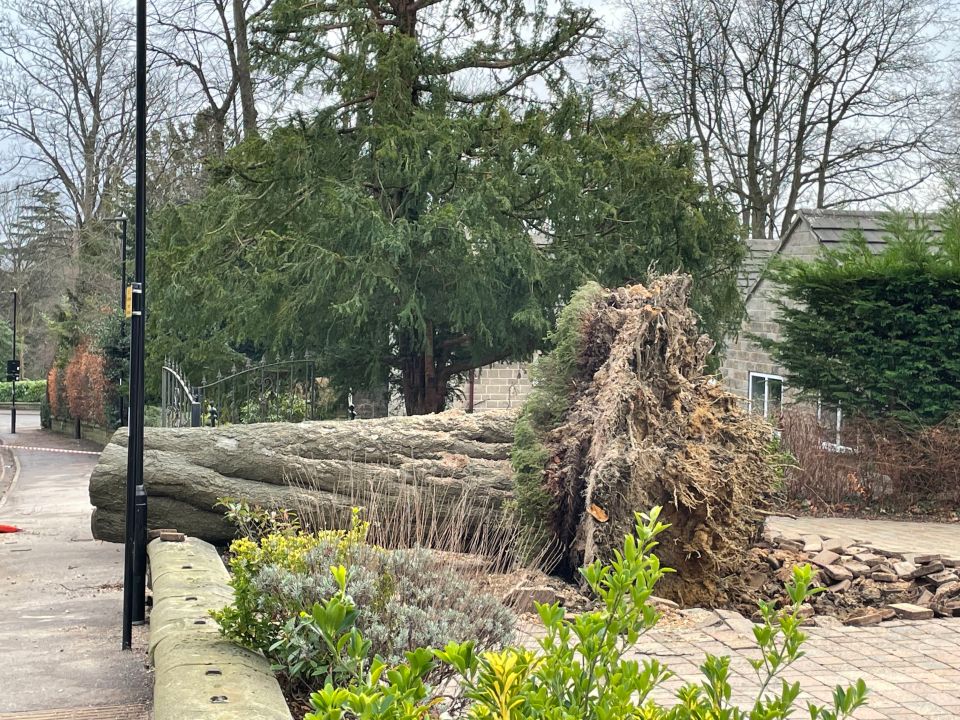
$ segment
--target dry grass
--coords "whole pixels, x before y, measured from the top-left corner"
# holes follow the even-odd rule
[[[551,571],[560,560],[560,546],[542,531],[520,522],[511,508],[496,507],[486,499],[476,500],[455,487],[443,489],[436,484],[419,483],[415,477],[411,478],[406,490],[398,496],[386,482],[365,480],[361,482],[348,474],[329,492],[319,492],[309,476],[301,475],[286,479],[289,484],[303,490],[293,510],[305,530],[349,529],[353,508],[360,508],[363,519],[369,523],[368,541],[383,548],[425,548],[435,552],[439,561],[454,567],[463,575],[478,577],[494,574],[508,574],[523,570]],[[370,478],[369,465],[365,465],[363,475]]]

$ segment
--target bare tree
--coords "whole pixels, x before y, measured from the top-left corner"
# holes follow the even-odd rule
[[[705,181],[713,193],[727,195],[740,206],[744,228],[752,237],[775,237],[789,228],[800,201],[828,208],[852,202],[878,201],[919,186],[935,171],[931,160],[942,152],[943,85],[947,72],[938,51],[945,10],[942,0],[736,0],[624,0],[624,19],[603,60],[614,65],[605,71],[607,89],[616,101],[644,101],[668,116],[679,137],[695,144],[701,155]]]
[[[187,113],[196,119],[197,130],[209,138],[210,152],[222,155],[234,139],[254,137],[258,132],[257,83],[250,57],[248,27],[268,9],[273,0],[172,0],[172,2],[154,3],[152,25],[160,30],[152,42],[153,51],[180,72],[180,102],[187,102]]]
[[[0,27],[0,133],[13,149],[13,166],[29,182],[60,192],[72,210],[78,230],[104,212],[116,200],[132,167],[134,82],[131,60],[132,28],[129,18],[109,0],[33,0],[27,3],[6,1]],[[74,242],[73,255],[79,256],[79,231]]]

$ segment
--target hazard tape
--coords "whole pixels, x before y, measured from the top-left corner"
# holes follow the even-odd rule
[[[57,453],[68,454],[91,455],[100,455],[100,451],[88,451],[68,449],[51,448],[32,446],[10,445],[2,445],[3,448],[21,450],[35,451]]]

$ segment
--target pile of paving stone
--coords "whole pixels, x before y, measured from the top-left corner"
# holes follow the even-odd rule
[[[960,559],[944,557],[938,554],[916,554],[891,552],[864,542],[858,542],[840,537],[827,537],[816,535],[795,535],[767,532],[762,543],[754,549],[772,569],[779,570],[779,578],[783,580],[792,565],[807,562],[817,571],[817,583],[826,589],[811,602],[814,612],[837,616],[849,625],[869,625],[892,619],[922,620],[934,617],[960,617]]]

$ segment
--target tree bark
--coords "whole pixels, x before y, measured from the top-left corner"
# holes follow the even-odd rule
[[[149,528],[173,528],[214,543],[225,543],[234,536],[234,529],[215,506],[224,497],[241,498],[264,507],[311,508],[344,513],[367,497],[392,505],[420,493],[442,515],[468,495],[467,520],[476,519],[513,496],[510,460],[515,414],[509,410],[469,414],[458,412],[370,420],[236,425],[219,428],[145,428],[144,479],[149,499],[148,524]],[[126,429],[119,429],[105,449],[90,479],[93,535],[98,539],[122,543],[124,536],[124,489],[126,478]]]
[[[233,12],[236,53],[236,64],[234,71],[239,87],[241,105],[244,139],[249,139],[258,135],[257,122],[257,114],[252,76],[251,63],[248,41],[248,34],[246,8],[243,0],[233,0]]]

